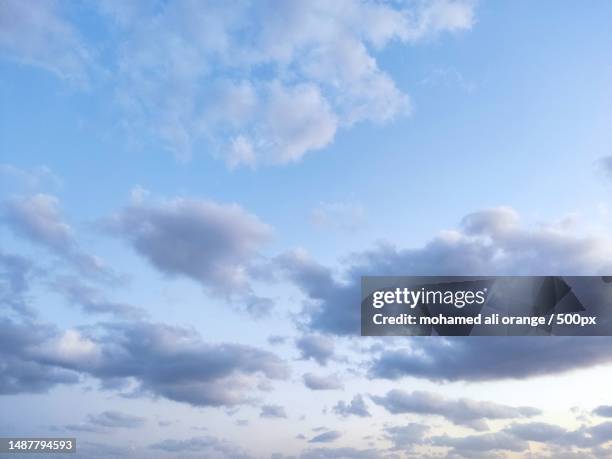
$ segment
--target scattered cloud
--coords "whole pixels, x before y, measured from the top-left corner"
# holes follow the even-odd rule
[[[612,241],[603,237],[591,236],[579,236],[558,225],[544,225],[532,228],[522,226],[519,215],[513,208],[499,207],[469,214],[463,218],[459,230],[448,230],[442,232],[422,247],[411,249],[399,249],[389,244],[382,244],[372,250],[351,254],[342,281],[338,280],[332,271],[318,263],[302,250],[288,252],[276,258],[278,269],[285,273],[304,293],[315,307],[310,306],[305,310],[306,324],[313,332],[340,335],[358,334],[360,329],[360,311],[353,306],[360,303],[359,288],[361,276],[368,275],[467,275],[545,275],[594,275],[612,272]]]
[[[285,344],[287,342],[288,338],[287,336],[275,335],[270,335],[267,340],[269,344],[274,346],[279,345]]]
[[[364,399],[362,395],[358,394],[353,397],[353,399],[348,403],[343,401],[339,401],[333,408],[334,413],[338,415],[343,417],[347,417],[352,415],[360,417],[370,417],[371,415],[366,404]]]
[[[226,293],[239,291],[248,292],[249,284],[249,264],[263,243],[271,237],[272,229],[256,216],[233,204],[220,204],[213,201],[177,198],[152,205],[141,202],[133,203],[106,221],[105,226],[119,237],[124,239],[156,268],[165,274],[188,277],[213,290]]]
[[[145,419],[137,416],[131,415],[116,411],[105,411],[99,414],[89,416],[89,422],[94,425],[110,428],[136,428],[145,424]]]
[[[339,448],[332,448],[328,447],[326,448],[318,448],[310,449],[301,453],[299,456],[300,459],[380,459],[381,457],[385,457],[382,452],[374,449],[358,449],[349,447]]]
[[[492,339],[485,337],[450,337],[414,342],[412,349],[387,350],[373,360],[370,370],[370,375],[375,378],[396,379],[406,376],[419,377],[437,381],[487,381],[509,379],[520,379],[561,373],[583,368],[587,368],[612,362],[612,354],[607,337],[556,337],[552,340],[538,339],[538,337],[523,337],[517,340],[510,337],[499,337]]]
[[[287,418],[287,415],[283,406],[277,405],[264,405],[261,407],[260,416],[262,418]]]
[[[329,431],[321,433],[315,436],[309,440],[309,443],[329,443],[333,442],[341,437],[342,435],[340,432],[336,431]]]
[[[602,417],[612,417],[612,406],[608,405],[602,405],[597,407],[593,410],[593,414]]]
[[[5,201],[2,206],[0,220],[17,235],[26,239],[33,243],[45,248],[75,266],[79,272],[93,274],[105,274],[105,269],[100,259],[85,253],[78,245],[72,228],[65,222],[60,210],[59,201],[57,197],[47,194],[39,193],[29,196],[12,197]]]
[[[384,396],[371,396],[372,400],[377,404],[384,407],[387,411],[393,414],[401,414],[438,415],[455,424],[472,428],[478,430],[489,430],[485,420],[529,418],[540,414],[540,410],[532,407],[514,407],[491,402],[479,401],[463,398],[455,400],[447,399],[431,392],[419,391],[407,392],[400,389],[392,389]]]
[[[203,141],[232,167],[293,162],[332,143],[338,130],[362,121],[385,123],[410,112],[410,98],[379,65],[376,56],[389,44],[413,45],[446,32],[453,33],[470,29],[474,22],[474,3],[470,0],[435,0],[405,4],[344,0],[339,3],[300,1],[284,4],[268,1],[253,5],[245,1],[223,6],[185,1],[157,4],[104,1],[87,11],[111,31],[118,44],[107,50],[104,61],[99,60],[88,45],[85,31],[80,31],[71,23],[63,1],[22,2],[11,0],[5,3],[0,20],[0,51],[9,58],[46,69],[62,79],[84,86],[94,76],[104,76],[111,84],[130,135],[140,131],[149,134],[181,159],[188,159]]]
[[[105,411],[95,415],[89,415],[85,423],[67,425],[65,429],[72,431],[84,432],[101,433],[107,432],[111,429],[120,429],[118,428],[133,429],[144,426],[146,421],[144,418],[116,411]]]
[[[0,308],[8,308],[21,315],[32,317],[36,315],[36,311],[29,305],[26,296],[30,288],[30,281],[34,274],[35,269],[31,261],[18,255],[4,253],[0,250]]]
[[[79,86],[85,86],[89,81],[91,72],[94,66],[94,57],[77,30],[65,17],[62,7],[62,2],[39,0],[24,2],[17,0],[5,0],[0,11],[0,56],[4,56],[23,64],[35,66],[51,72],[62,79]]]
[[[342,383],[336,374],[327,375],[327,376],[316,375],[312,373],[305,373],[303,376],[303,381],[305,386],[310,389],[315,391],[328,390],[340,390],[344,387]]]
[[[306,335],[296,340],[296,346],[301,354],[301,358],[305,360],[313,359],[315,361],[320,365],[325,366],[333,356],[335,347],[334,342],[331,338],[318,335]]]
[[[62,276],[54,280],[51,284],[51,288],[65,297],[69,303],[80,307],[83,312],[87,314],[108,314],[120,318],[133,319],[142,318],[147,315],[145,310],[139,307],[124,303],[112,301],[106,298],[105,294],[99,290],[86,284],[76,277],[70,276]]]
[[[245,459],[251,459],[253,458],[233,443],[210,436],[203,437],[194,437],[182,440],[168,439],[150,445],[151,449],[174,454],[183,454],[196,453],[208,458],[215,459],[224,459],[228,458]]]
[[[425,434],[429,431],[429,427],[425,425],[416,423],[411,423],[401,426],[394,426],[386,427],[384,430],[386,438],[393,443],[393,449],[411,451],[416,446],[424,443]]]
[[[0,318],[0,366],[2,370],[0,374],[0,394],[40,393],[46,392],[55,386],[61,384],[74,384],[79,381],[78,374],[72,371],[48,365],[30,357],[32,348],[49,339],[55,335],[55,331],[52,327],[37,325],[26,319],[23,324],[19,324],[7,318]]]
[[[59,188],[62,184],[62,180],[53,173],[51,169],[45,166],[38,166],[27,169],[22,169],[10,164],[0,164],[0,177],[2,177],[2,188],[6,187],[7,189],[25,191],[31,192],[47,188],[52,189]]]
[[[197,406],[234,406],[251,401],[250,393],[265,379],[286,379],[289,370],[285,363],[274,354],[253,347],[231,343],[211,344],[203,342],[199,334],[189,329],[147,322],[103,323],[86,331],[72,330],[60,331],[53,327],[24,322],[19,323],[6,319],[0,323],[3,362],[7,367],[0,390],[10,393],[43,391],[56,384],[77,382],[77,374],[86,374],[114,387],[120,381],[135,382],[134,395],[152,395]]]
[[[447,435],[437,436],[430,439],[434,446],[438,446],[452,448],[453,452],[460,457],[471,457],[475,454],[489,453],[495,451],[514,452],[519,453],[527,450],[529,446],[527,442],[504,432],[495,432],[476,435],[470,435],[462,437],[451,437]]]
[[[597,165],[600,170],[608,177],[612,179],[612,156],[608,156],[601,158],[597,161]]]

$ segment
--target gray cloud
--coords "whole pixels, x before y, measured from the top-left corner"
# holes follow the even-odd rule
[[[64,18],[58,2],[50,1],[38,1],[22,2],[18,0],[5,0],[0,11],[0,55],[5,56],[24,64],[33,65],[51,72],[60,78],[78,85],[83,85],[87,83],[93,63],[91,53],[83,43],[74,27]]]
[[[273,300],[269,298],[263,297],[258,296],[253,294],[250,294],[240,300],[238,300],[244,304],[243,310],[254,319],[260,319],[264,318],[269,317],[275,305]]]
[[[317,435],[309,440],[309,443],[329,443],[333,442],[342,436],[341,432],[335,431],[328,431]]]
[[[7,195],[15,190],[32,192],[30,191],[45,189],[53,189],[61,187],[62,183],[61,179],[54,174],[51,169],[45,166],[37,166],[26,169],[19,168],[10,164],[0,164],[0,175],[1,181],[0,190],[6,190]]]
[[[484,401],[479,401],[463,398],[454,400],[445,398],[433,393],[422,391],[407,392],[399,389],[392,389],[384,396],[371,396],[372,401],[383,407],[392,414],[401,414],[408,413],[424,415],[438,415],[455,424],[469,427],[479,430],[488,429],[485,420],[526,418],[540,414],[540,410],[530,407],[515,407]]]
[[[284,407],[277,405],[262,405],[260,413],[260,417],[265,418],[288,418]]]
[[[26,296],[30,287],[30,281],[34,274],[35,269],[31,261],[23,257],[16,255],[4,253],[0,250],[0,308],[7,307],[21,315],[32,317],[35,315],[35,311],[29,306]]]
[[[553,443],[566,436],[568,432],[567,430],[559,426],[542,422],[532,422],[528,423],[517,423],[505,428],[504,432],[511,434],[522,440],[539,442],[544,443]]]
[[[65,426],[65,430],[80,432],[102,433],[106,433],[113,429],[123,428],[128,429],[133,429],[141,427],[145,425],[145,419],[137,416],[131,415],[117,411],[105,411],[95,415],[89,415],[85,422],[78,424],[72,424]]]
[[[437,381],[483,381],[503,379],[516,379],[561,373],[576,369],[585,368],[612,362],[611,341],[609,337],[555,337],[551,339],[536,337],[497,337],[493,339],[486,337],[450,337],[425,340],[413,340],[411,349],[386,350],[373,360],[370,369],[370,375],[375,378],[396,379],[406,376],[419,377]]]
[[[45,248],[73,265],[81,272],[100,275],[106,272],[101,260],[84,252],[78,245],[72,229],[64,220],[59,208],[59,200],[54,196],[40,193],[30,196],[13,197],[3,203],[0,221],[10,228],[18,236],[23,237],[33,243]]]
[[[89,422],[94,425],[109,428],[136,428],[145,425],[145,419],[137,416],[131,415],[116,411],[105,411],[96,415],[89,415]]]
[[[149,394],[199,406],[231,406],[249,402],[249,393],[261,382],[271,379],[285,379],[289,374],[285,363],[274,354],[253,347],[231,343],[211,344],[203,342],[199,334],[192,330],[149,322],[105,323],[84,331],[72,330],[60,331],[52,327],[26,323],[18,324],[5,318],[0,324],[0,347],[3,359],[9,364],[9,371],[1,376],[9,381],[2,384],[4,392],[29,392],[44,389],[58,383],[75,382],[77,374],[88,374],[113,387],[120,381],[132,380],[138,385],[137,394]],[[23,374],[23,366],[42,371],[41,377],[48,377],[35,384],[28,383],[27,373],[20,378],[26,380],[20,385],[15,384],[13,373]]]
[[[384,429],[386,436],[393,444],[393,449],[412,450],[416,445],[424,444],[424,436],[429,429],[426,425],[415,423],[410,423],[406,425],[387,427]]]
[[[307,373],[303,375],[303,381],[306,387],[312,390],[339,390],[343,388],[343,385],[337,375],[333,374],[325,376],[317,375],[311,373]]]
[[[136,318],[142,318],[147,315],[144,309],[128,304],[109,300],[102,292],[97,289],[86,284],[79,279],[74,277],[59,277],[52,282],[51,287],[54,291],[62,294],[70,303],[80,307],[82,311],[88,314],[109,314],[119,318],[135,319]]]
[[[302,359],[307,360],[312,359],[324,367],[334,355],[334,341],[328,337],[317,335],[306,335],[296,340],[296,346],[300,351]]]
[[[528,442],[519,439],[509,434],[500,432],[476,435],[471,435],[463,437],[450,437],[446,435],[433,437],[430,439],[433,445],[452,448],[454,453],[462,457],[473,457],[474,454],[483,453],[489,453],[495,451],[522,452],[529,448]]]
[[[312,331],[340,335],[360,334],[360,310],[354,306],[360,303],[360,277],[366,275],[481,275],[566,275],[594,275],[612,272],[612,241],[598,237],[577,237],[561,226],[545,225],[533,228],[522,228],[519,215],[511,208],[501,207],[469,214],[462,220],[460,229],[442,232],[421,248],[409,249],[399,249],[391,245],[381,245],[371,250],[353,254],[343,276],[345,281],[337,281],[331,270],[319,264],[302,251],[289,252],[275,259],[278,268],[294,282],[314,304],[305,309],[306,324]]]
[[[7,318],[0,318],[0,369],[0,394],[37,393],[45,392],[59,384],[74,384],[79,381],[78,374],[74,372],[59,368],[31,359],[30,354],[32,348],[55,335],[55,330],[51,327],[41,326],[27,319],[21,323],[17,323]]]
[[[272,335],[268,337],[268,343],[273,346],[285,344],[286,340],[287,342],[287,337],[285,336],[276,335]]]
[[[367,417],[371,416],[367,406],[364,399],[362,395],[358,394],[353,397],[353,399],[348,403],[343,401],[339,401],[333,408],[334,413],[340,416],[347,417],[352,415],[360,417]]]
[[[593,410],[593,414],[598,416],[605,417],[612,417],[612,406],[608,405],[602,405],[597,407]]]
[[[313,332],[344,336],[358,335],[360,328],[360,311],[355,305],[360,303],[360,278],[364,275],[481,275],[485,272],[489,275],[594,275],[612,272],[612,241],[597,237],[579,237],[572,234],[565,227],[552,224],[529,228],[521,227],[519,215],[511,208],[501,207],[468,214],[462,221],[460,229],[442,232],[423,247],[414,249],[401,249],[385,244],[371,250],[354,254],[349,259],[342,281],[337,280],[332,271],[316,262],[303,251],[285,253],[274,260],[278,269],[299,287],[310,301],[304,309],[304,326]],[[534,338],[490,340],[486,338],[411,340],[411,348],[386,350],[374,359],[370,368],[370,376],[392,379],[408,376],[420,377],[436,380],[489,380],[527,377],[557,373],[612,362],[608,338],[558,338],[547,340]]]
[[[612,179],[612,156],[608,156],[600,159],[596,162],[605,175]]]
[[[147,205],[141,202],[136,202],[114,216],[107,222],[107,226],[117,235],[127,240],[136,251],[162,272],[171,275],[185,276],[215,290],[226,292],[248,290],[248,265],[261,246],[271,236],[271,228],[254,215],[247,212],[235,204],[227,205],[205,200],[198,200],[177,198],[157,205]]]
[[[319,332],[343,335],[358,333],[360,325],[360,311],[353,306],[360,303],[359,290],[356,283],[343,284],[336,281],[333,277],[331,270],[319,264],[301,249],[285,253],[275,259],[276,264],[281,272],[288,276],[318,307],[314,310],[308,309],[308,327]]]
[[[179,454],[196,453],[208,458],[215,459],[226,459],[230,458],[243,459],[253,459],[245,451],[232,443],[210,436],[194,437],[182,440],[168,439],[150,445],[151,449],[163,451],[167,453]]]

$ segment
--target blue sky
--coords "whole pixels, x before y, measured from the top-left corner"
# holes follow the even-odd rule
[[[80,438],[83,456],[168,457],[386,458],[399,457],[558,457],[564,451],[583,457],[607,457],[612,437],[605,383],[612,358],[603,340],[529,342],[529,356],[519,341],[449,341],[448,352],[472,372],[458,372],[444,382],[435,369],[446,364],[436,342],[360,338],[354,325],[361,274],[598,274],[612,272],[610,193],[612,185],[612,64],[610,57],[612,5],[601,0],[585,8],[575,2],[504,2],[457,0],[302,2],[81,2],[0,0],[0,307],[4,340],[0,339],[0,407],[12,416],[0,423],[0,434],[63,434]],[[486,378],[476,358],[478,345],[494,350],[514,349]],[[421,354],[432,361],[431,372],[417,377],[409,370]],[[541,373],[540,361],[559,362]],[[391,380],[381,368],[403,375]],[[567,393],[586,383],[591,389]],[[515,369],[507,379],[501,367]],[[471,405],[467,418],[457,415]]]

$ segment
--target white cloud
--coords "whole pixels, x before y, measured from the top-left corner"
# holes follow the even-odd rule
[[[181,0],[166,3],[105,0],[96,5],[96,11],[107,28],[104,77],[111,82],[123,115],[122,123],[137,140],[142,135],[170,151],[183,160],[189,159],[195,149],[205,145],[224,157],[229,167],[287,163],[300,160],[306,153],[322,149],[332,142],[338,130],[362,121],[387,122],[410,111],[410,98],[378,64],[376,55],[391,42],[413,44],[445,32],[455,32],[472,28],[474,8],[472,0],[421,0],[407,3],[358,0],[312,0],[221,3]],[[80,32],[68,20],[70,3],[37,0],[26,2],[6,0],[0,13],[0,50],[11,58],[47,69],[65,80],[86,84],[93,74],[101,74],[102,62],[94,62],[85,30]]]
[[[63,17],[59,2],[54,0],[32,0],[28,1],[12,0],[4,0],[0,9],[0,53],[25,64],[37,66],[53,73],[60,78],[79,85],[87,84],[89,77],[90,68],[93,63],[91,53],[83,43],[76,29]]]

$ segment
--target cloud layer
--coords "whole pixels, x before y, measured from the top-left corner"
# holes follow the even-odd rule
[[[21,2],[12,0],[5,3],[0,20],[0,51],[13,59],[49,70],[63,79],[80,84],[109,82],[131,137],[155,139],[179,158],[187,159],[202,143],[212,148],[230,167],[288,163],[329,145],[340,128],[347,128],[361,121],[384,123],[410,111],[409,97],[379,65],[375,56],[391,43],[410,45],[446,32],[453,33],[470,29],[474,21],[474,6],[472,0],[433,0],[406,4],[349,0],[334,2],[301,0],[288,3],[267,0],[254,5],[247,1],[221,5],[184,0],[168,3],[105,1],[89,12],[112,32],[119,44],[107,50],[104,60],[98,59],[94,48],[70,21],[60,2],[50,1]]]

